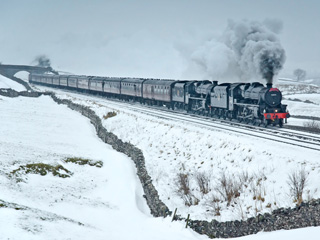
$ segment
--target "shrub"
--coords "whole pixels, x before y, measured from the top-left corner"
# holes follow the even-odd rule
[[[202,194],[203,195],[207,194],[208,192],[209,194],[210,188],[210,176],[207,174],[203,172],[202,173],[198,173],[196,176],[196,180],[199,187],[200,191]]]
[[[310,129],[311,130],[320,130],[320,126],[319,122],[317,122],[314,118],[312,121],[308,121],[303,123],[303,126]]]
[[[220,206],[221,201],[217,196],[213,195],[212,195],[206,203],[206,205],[212,209],[214,214],[214,216],[221,216],[221,204]]]
[[[52,165],[41,163],[35,163],[33,164],[29,164],[21,166],[17,169],[11,172],[11,175],[15,175],[21,172],[25,172],[27,175],[28,173],[35,174],[39,174],[42,176],[48,175],[46,174],[50,172],[55,176],[57,176],[63,178],[71,177],[72,173],[61,165],[52,166]],[[65,173],[61,173],[62,170]]]
[[[186,206],[196,205],[199,203],[199,199],[198,199],[191,193],[190,189],[190,185],[189,176],[188,174],[180,173],[179,173],[176,180],[178,188],[177,192],[179,196],[183,199]]]
[[[70,163],[74,163],[80,165],[85,165],[94,166],[100,168],[103,166],[103,162],[101,161],[95,161],[97,162],[88,159],[84,159],[75,157],[71,158],[67,158],[65,161],[65,162]]]
[[[304,169],[299,170],[301,171],[296,172],[292,172],[288,177],[288,184],[290,188],[290,191],[295,202],[297,202],[297,204],[299,204],[303,202],[303,198],[302,197],[305,186],[306,188],[307,182],[307,175]]]
[[[221,175],[221,176],[218,181],[218,185],[216,189],[227,202],[227,206],[229,206],[232,200],[240,196],[240,190],[241,186],[235,179],[231,177],[227,177],[225,173],[223,172]]]
[[[115,116],[118,114],[114,111],[110,112],[107,113],[107,114],[102,117],[105,119],[107,119]]]

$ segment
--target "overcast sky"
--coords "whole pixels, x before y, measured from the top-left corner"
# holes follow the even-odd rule
[[[53,68],[81,74],[116,76],[133,76],[171,78],[188,78],[188,66],[192,53],[212,38],[219,38],[226,28],[229,20],[239,21],[245,19],[256,21],[263,21],[267,19],[276,19],[284,26],[278,36],[286,54],[286,62],[279,76],[288,76],[297,68],[305,69],[309,76],[320,75],[320,1],[314,0],[220,0],[157,0],[114,0],[53,0],[1,0],[0,29],[0,61],[4,64],[30,64],[39,55],[45,54],[51,59]],[[190,77],[202,77],[192,73]]]

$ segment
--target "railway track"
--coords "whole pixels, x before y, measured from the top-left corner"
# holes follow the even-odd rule
[[[75,92],[68,90],[57,90],[63,93],[68,92],[69,94],[81,96],[81,98],[86,97],[92,100],[100,99],[99,104],[105,103],[107,107],[118,107],[145,114],[147,115],[177,122],[182,122],[191,124],[209,129],[220,131],[225,131],[262,139],[279,143],[287,144],[311,150],[320,151],[320,136],[315,134],[301,132],[283,128],[268,127],[266,128],[258,126],[245,124],[233,121],[229,121],[221,119],[192,114],[181,111],[176,111],[170,110],[164,107],[142,105],[138,103],[130,102],[126,102],[116,99],[111,99],[99,96],[95,96],[88,94]]]
[[[320,137],[314,136],[307,134],[297,133],[293,131],[287,131],[277,130],[270,128],[264,128],[256,126],[243,124],[234,122],[226,121],[219,119],[205,117],[193,114],[183,113],[156,107],[156,110],[160,112],[154,112],[155,108],[147,106],[140,107],[133,103],[130,103],[131,106],[128,108],[134,111],[165,119],[167,120],[182,121],[196,125],[217,130],[222,130],[249,136],[255,137],[272,141],[279,142],[292,145],[314,150],[320,151]],[[123,107],[128,107],[121,104],[117,103],[118,106]],[[266,136],[267,133],[270,136]],[[272,136],[269,134],[272,133]]]

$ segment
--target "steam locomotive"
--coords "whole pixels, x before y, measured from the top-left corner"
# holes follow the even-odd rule
[[[271,84],[264,85],[258,82],[248,83],[224,83],[220,84],[216,81],[187,81],[163,79],[123,78],[100,77],[94,76],[64,75],[42,74],[29,74],[29,81],[30,83],[68,89],[120,99],[128,101],[136,101],[145,104],[151,105],[166,106],[170,109],[182,109],[192,113],[232,120],[234,119],[240,122],[249,123],[266,126],[271,124],[277,126],[283,127],[284,119],[291,117],[287,111],[287,106],[281,103],[282,97],[281,93],[277,88],[273,88]]]

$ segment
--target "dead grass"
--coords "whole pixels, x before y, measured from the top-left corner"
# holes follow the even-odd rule
[[[184,173],[180,173],[177,175],[176,182],[176,183],[178,187],[177,192],[179,196],[183,199],[186,206],[198,205],[199,203],[199,199],[195,197],[192,193],[190,189],[190,186],[189,175]]]
[[[307,184],[308,178],[307,179],[308,176],[304,169],[300,169],[299,171],[293,172],[288,176],[288,184],[290,188],[290,191],[294,200],[298,205],[302,203],[303,201],[303,192]]]
[[[320,130],[320,126],[319,122],[318,122],[313,119],[312,121],[308,121],[303,123],[303,126],[311,130]]]
[[[109,112],[105,115],[103,117],[105,120],[112,117],[116,116],[118,114],[114,111],[110,112]]]
[[[61,165],[52,166],[52,165],[41,163],[32,163],[34,164],[29,164],[20,166],[19,168],[15,170],[10,173],[12,175],[17,175],[22,173],[29,174],[38,174],[42,176],[44,176],[48,174],[48,173],[52,173],[54,177],[55,176],[62,178],[66,178],[71,176],[73,174],[72,173]]]
[[[64,161],[67,163],[72,163],[80,165],[85,165],[94,166],[100,168],[103,166],[103,162],[101,161],[94,161],[87,159],[86,159],[75,157],[71,158],[68,158]]]
[[[224,199],[226,202],[227,200],[227,206],[229,206],[232,200],[240,196],[241,189],[241,185],[240,184],[234,177],[230,176],[226,176],[226,175],[223,171],[218,181],[218,186],[216,187],[216,191],[219,192]]]
[[[196,180],[201,193],[202,193],[202,195],[208,194],[210,190],[210,178],[209,174],[207,174],[203,172],[196,174]]]

